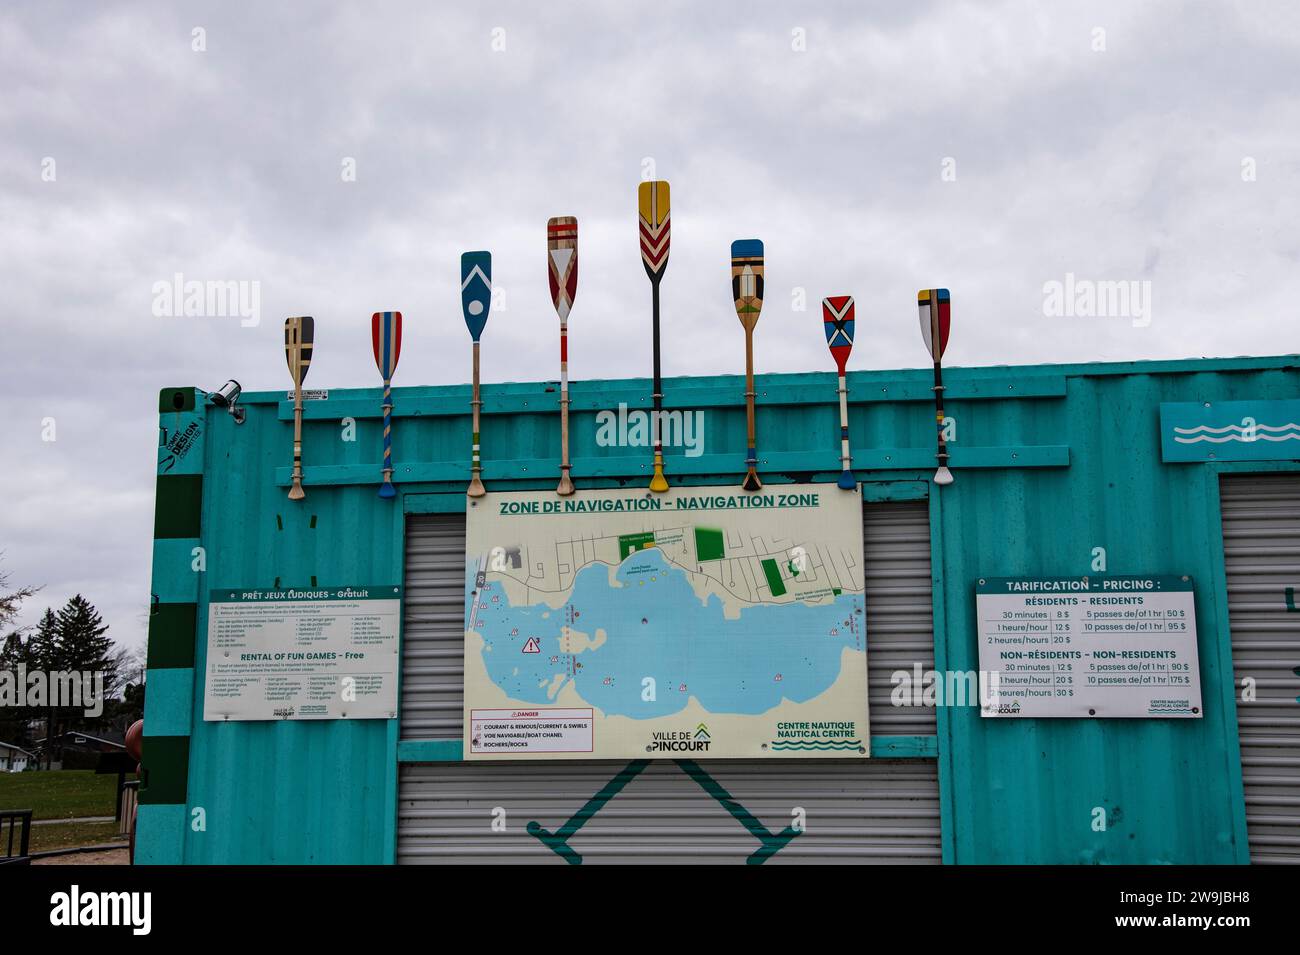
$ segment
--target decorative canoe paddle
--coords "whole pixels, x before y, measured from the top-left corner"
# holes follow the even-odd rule
[[[840,425],[842,472],[837,485],[844,490],[855,490],[857,486],[851,467],[848,418],[846,375],[846,366],[853,343],[855,320],[854,300],[852,296],[834,296],[823,299],[822,308],[825,336],[831,353],[837,365]]]
[[[950,295],[948,289],[923,289],[918,292],[919,316],[923,338],[934,362],[934,388],[936,407],[937,441],[937,458],[939,466],[934,476],[935,484],[946,485],[953,483],[953,476],[947,465],[948,456],[944,435],[944,417],[941,360],[948,341],[950,329]]]
[[[670,245],[670,187],[667,181],[643,181],[638,188],[639,229],[641,254],[644,266],[652,286],[653,368],[654,469],[649,489],[656,492],[664,492],[670,489],[665,476],[662,449],[662,386],[661,379],[659,287],[668,261]]]
[[[556,493],[561,496],[573,495],[575,489],[570,474],[568,411],[569,407],[567,361],[567,320],[576,295],[578,269],[577,222],[575,217],[563,216],[549,219],[547,226],[548,269],[549,286],[553,303],[560,319],[561,399],[561,474]]]
[[[301,500],[306,496],[302,486],[302,412],[303,408],[302,386],[311,362],[314,338],[314,319],[310,317],[290,317],[285,320],[285,347],[288,366],[295,387],[294,408],[294,458],[291,489],[288,493],[289,500]]]
[[[378,493],[381,498],[390,499],[396,497],[396,490],[392,480],[391,415],[392,410],[391,381],[399,360],[402,332],[402,319],[401,312],[380,312],[372,314],[372,346],[377,366],[384,384],[383,403],[383,420],[384,456],[382,472],[382,482]]]
[[[753,371],[753,331],[757,323],[762,306],[764,279],[763,243],[758,239],[735,240],[731,245],[732,265],[732,286],[736,312],[745,330],[746,346],[747,470],[742,486],[747,491],[761,490],[762,485],[756,470],[757,461],[755,431],[755,391]]]
[[[480,497],[487,493],[481,479],[480,438],[480,339],[488,318],[491,301],[491,253],[486,251],[464,252],[461,258],[461,293],[464,318],[473,341],[472,384],[472,437],[471,480],[467,490],[468,497]]]

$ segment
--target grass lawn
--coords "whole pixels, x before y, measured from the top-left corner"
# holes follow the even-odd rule
[[[65,823],[37,826],[32,826],[29,851],[35,853],[54,849],[88,845],[99,845],[122,842],[127,842],[126,837],[118,836],[118,824],[114,822],[106,823]]]
[[[97,774],[90,770],[68,770],[64,771],[31,771],[19,773],[0,773],[0,809],[33,809],[33,819],[61,819],[90,816],[114,815],[116,795],[116,774]],[[40,828],[63,828],[59,827],[35,827]]]

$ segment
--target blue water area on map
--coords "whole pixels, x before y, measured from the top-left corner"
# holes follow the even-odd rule
[[[862,650],[866,642],[862,595],[843,594],[822,604],[756,604],[741,609],[739,619],[724,619],[722,599],[712,595],[704,602],[696,595],[684,570],[670,566],[656,548],[632,553],[616,570],[617,587],[610,584],[608,565],[590,564],[576,574],[568,605],[554,609],[542,604],[511,607],[499,582],[487,581],[479,595],[475,628],[484,640],[482,659],[491,680],[517,702],[552,705],[563,687],[572,683],[582,700],[608,714],[649,720],[681,711],[693,695],[708,712],[753,715],[768,711],[785,699],[803,703],[822,694],[839,679],[842,648]],[[561,634],[573,611],[572,629],[592,640],[603,629],[606,639],[600,647],[566,655],[561,648]],[[647,676],[656,680],[656,700],[642,700],[642,681]],[[477,566],[467,568],[467,594],[473,590]]]

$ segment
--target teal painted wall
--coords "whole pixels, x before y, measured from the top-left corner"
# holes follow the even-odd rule
[[[947,858],[958,863],[1230,863],[1247,861],[1217,510],[1217,467],[1161,464],[1157,428],[1159,402],[1296,397],[1299,362],[1286,358],[945,370],[946,411],[958,424],[951,462],[957,482],[933,493],[937,666],[976,669],[973,584],[980,575],[1047,575],[1088,572],[1093,546],[1106,546],[1111,574],[1188,573],[1196,579],[1204,718],[1197,720],[982,720],[972,708],[941,713],[938,740]],[[201,719],[209,589],[401,582],[403,509],[460,508],[469,474],[469,388],[462,386],[395,388],[394,453],[400,496],[390,503],[377,498],[381,452],[380,388],[330,392],[328,400],[308,403],[304,429],[305,501],[287,501],[293,410],[282,391],[247,394],[245,425],[211,406],[205,415],[202,539],[207,567],[200,575],[186,814],[203,807],[207,830],[197,832],[170,809],[140,816],[150,861],[204,863],[388,862],[393,856],[398,748],[396,721],[215,724]],[[934,467],[930,371],[853,372],[849,377],[852,447],[860,480],[927,480]],[[758,449],[765,482],[833,481],[838,473],[838,417],[833,373],[758,376]],[[558,394],[552,382],[484,386],[483,479],[492,490],[554,487],[558,474]],[[668,448],[667,472],[674,483],[739,485],[745,454],[743,378],[666,379],[666,407],[704,411],[704,453],[694,459]],[[648,381],[575,382],[571,419],[575,480],[580,488],[647,481],[649,449],[597,446],[596,411],[648,405]],[[1092,810],[1101,805],[1110,816],[1108,832],[1092,831]],[[162,565],[155,561],[155,580],[194,571]],[[343,441],[346,417],[355,418],[356,441]]]

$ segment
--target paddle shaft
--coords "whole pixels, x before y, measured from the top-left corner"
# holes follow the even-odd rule
[[[481,473],[480,418],[481,399],[480,394],[480,341],[474,341],[472,347],[472,465],[471,469],[474,477],[479,477]]]
[[[747,324],[745,328],[746,336],[746,402],[747,424],[747,473],[744,487],[748,490],[757,490],[761,488],[756,469],[757,462],[755,424],[755,391],[753,369],[753,328]]]
[[[653,373],[654,447],[654,464],[656,473],[661,475],[663,468],[662,443],[662,398],[660,339],[660,279],[656,275],[652,280]]]
[[[838,376],[838,390],[840,414],[842,471],[846,472],[851,471],[851,465],[849,435],[847,393],[846,375],[842,370]]]
[[[393,472],[392,461],[391,428],[391,413],[393,408],[391,396],[391,378],[384,378],[383,410],[384,463],[382,471],[384,485],[391,485]]]
[[[292,476],[292,484],[289,494],[290,499],[301,499],[306,496],[302,486],[302,468],[301,464],[302,444],[302,415],[303,409],[302,398],[301,345],[295,349],[294,356],[295,402],[294,407],[294,462]]]
[[[560,340],[561,372],[561,394],[560,398],[561,416],[561,476],[560,489],[571,488],[570,474],[568,413],[569,409],[567,361],[567,318],[562,318]]]
[[[948,456],[944,434],[944,426],[945,416],[943,406],[943,397],[944,387],[942,381],[941,361],[937,359],[934,363],[934,374],[935,384],[933,389],[935,394],[937,435],[937,457],[940,467],[946,467]]]

